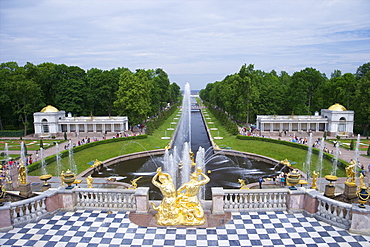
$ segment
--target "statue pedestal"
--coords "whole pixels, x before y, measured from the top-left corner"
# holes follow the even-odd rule
[[[355,184],[347,183],[346,181],[344,189],[344,194],[343,192],[344,196],[348,199],[352,199],[357,197],[356,192],[357,189],[357,185]]]
[[[50,187],[51,189],[51,184],[47,184],[46,186],[45,183],[42,187],[42,192],[43,192],[49,189]]]
[[[335,186],[330,185],[326,185],[325,187],[325,191],[324,196],[332,198],[330,197],[334,197],[335,187]]]
[[[32,194],[31,184],[29,183],[25,183],[27,184],[21,184],[18,186],[19,192],[20,190],[20,195],[26,197],[30,197]]]

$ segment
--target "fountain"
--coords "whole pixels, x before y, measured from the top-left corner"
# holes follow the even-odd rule
[[[78,172],[77,168],[73,155],[73,144],[71,140],[70,139],[68,148],[69,150],[69,161],[70,171],[75,174],[79,173]]]
[[[312,133],[310,133],[308,141],[308,149],[306,161],[303,166],[303,172],[306,173],[307,182],[309,180],[310,176],[311,163],[312,151]]]
[[[358,134],[356,144],[354,156],[354,159],[353,159],[357,164],[359,163],[358,160],[359,154],[360,138],[360,134]],[[354,171],[357,176],[357,167],[356,165]]]
[[[56,141],[55,149],[56,147],[56,173],[57,175],[61,174],[62,168],[61,160],[61,156],[59,148],[59,145]]]
[[[323,152],[325,144],[325,139],[324,136],[321,140],[320,145],[318,161],[316,168],[316,172],[317,170],[318,172],[317,176],[320,177],[321,177],[323,166],[323,156],[324,152]],[[320,186],[319,184],[319,188],[320,190]]]
[[[163,171],[171,176],[175,186],[177,188],[190,180],[190,174],[195,171],[195,166],[190,165],[193,163],[190,157],[189,153],[193,150],[195,154],[194,159],[197,167],[199,166],[204,174],[208,174],[211,180],[206,186],[202,186],[198,195],[200,199],[211,198],[211,187],[239,188],[238,179],[240,178],[250,182],[258,181],[258,177],[275,176],[278,172],[270,169],[273,165],[258,161],[250,160],[241,154],[236,155],[234,154],[227,156],[223,154],[224,150],[214,150],[209,138],[202,115],[198,109],[191,110],[190,88],[187,84],[183,101],[182,114],[178,123],[176,133],[169,149],[165,149],[164,154],[156,157],[137,158],[124,161],[125,162],[110,165],[115,173],[109,172],[105,169],[101,169],[102,175],[95,171],[92,175],[94,177],[107,177],[118,176],[125,177],[125,181],[129,182],[140,176],[144,176],[139,182],[139,186],[150,187],[150,199],[161,199],[160,191],[150,181],[158,167],[162,167]]]

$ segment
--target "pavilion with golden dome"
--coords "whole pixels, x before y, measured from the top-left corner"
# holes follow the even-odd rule
[[[128,120],[127,116],[108,116],[72,117],[72,113],[68,113],[66,117],[66,111],[60,111],[55,106],[48,105],[39,112],[35,112],[33,115],[34,117],[34,121],[35,137],[44,137],[57,136],[63,132],[72,133],[116,133],[123,132],[128,130]]]
[[[285,131],[292,134],[298,135],[303,132],[313,132],[313,133],[326,131],[329,136],[353,136],[354,118],[354,111],[347,110],[343,105],[337,103],[326,109],[321,109],[321,114],[315,111],[315,115],[257,115],[256,123],[257,125],[257,129],[261,131],[261,134],[271,134]]]

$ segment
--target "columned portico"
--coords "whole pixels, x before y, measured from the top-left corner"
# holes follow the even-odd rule
[[[95,133],[118,132],[123,132],[128,130],[128,118],[125,116],[110,116],[72,117],[72,114],[68,114],[67,118],[65,111],[60,111],[56,108],[50,105],[44,108],[43,108],[41,112],[34,113],[35,136],[50,136],[60,134],[63,132],[72,133],[86,133],[90,132]]]
[[[308,115],[257,115],[256,123],[258,129],[262,132],[280,132],[284,131],[293,132],[312,132],[327,131],[329,135],[340,135],[349,136],[353,135],[354,111],[347,111],[343,106],[336,104],[326,109],[321,109],[321,116],[317,111],[314,116]]]

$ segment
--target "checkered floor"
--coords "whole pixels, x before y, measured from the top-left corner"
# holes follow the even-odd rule
[[[204,229],[200,228],[176,228],[172,227],[150,228],[140,227],[130,222],[127,213],[114,211],[111,215],[101,211],[77,211],[75,212],[60,212],[48,218],[43,219],[36,223],[30,223],[22,227],[14,229],[6,233],[0,233],[0,246],[86,246],[90,247],[97,246],[175,246],[205,246],[300,246],[370,246],[370,237],[351,234],[342,229],[334,227],[310,217],[306,217],[301,214],[289,214],[285,212],[251,212],[233,213],[231,222],[221,227]]]

